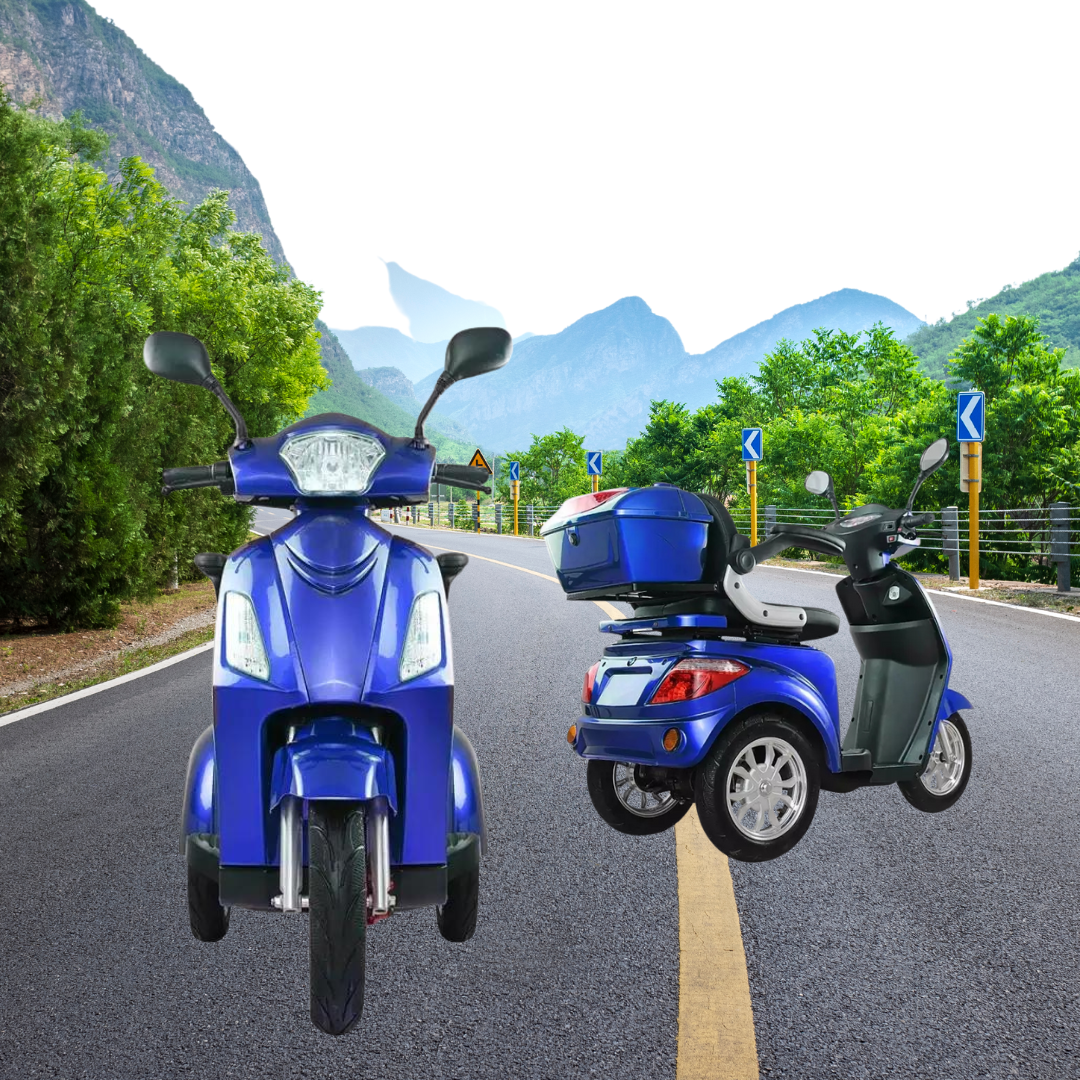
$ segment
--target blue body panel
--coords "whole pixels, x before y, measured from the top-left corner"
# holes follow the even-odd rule
[[[215,759],[213,726],[209,726],[197,739],[189,756],[184,793],[181,829],[180,848],[182,855],[186,850],[186,836],[196,833],[216,833],[215,808]]]
[[[374,740],[370,730],[349,721],[320,719],[300,730],[293,741],[278,749],[274,757],[270,792],[272,809],[286,796],[292,795],[307,800],[369,800],[381,796],[386,798],[393,813],[397,808],[397,792],[393,757]]]
[[[586,714],[579,722],[575,747],[582,756],[680,768],[692,768],[704,757],[721,729],[734,717],[752,707],[776,704],[799,710],[819,733],[829,771],[840,770],[838,699],[835,668],[830,657],[807,646],[702,639],[688,642],[644,639],[608,647],[598,672],[592,702],[584,708]],[[675,662],[689,657],[732,658],[749,666],[750,672],[724,688],[696,700],[656,706],[645,704]],[[664,751],[661,741],[665,731],[674,727],[685,736],[674,752]]]
[[[456,833],[471,833],[480,836],[481,854],[486,850],[487,838],[478,765],[474,750],[466,735],[456,726],[453,731],[452,754],[452,782],[449,788],[452,831]]]

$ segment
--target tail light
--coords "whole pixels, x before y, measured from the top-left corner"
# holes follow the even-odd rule
[[[598,661],[586,672],[582,692],[582,702],[586,704],[590,703],[595,684],[596,676],[600,665]]]
[[[732,659],[693,659],[680,661],[667,674],[654,693],[648,704],[664,704],[696,699],[721,688],[748,673],[750,668],[746,665]]]
[[[558,508],[552,518],[548,520],[543,527],[542,534],[554,531],[571,518],[593,510],[614,497],[619,496],[627,492],[630,488],[623,488],[608,489],[594,493],[588,493],[568,499]]]

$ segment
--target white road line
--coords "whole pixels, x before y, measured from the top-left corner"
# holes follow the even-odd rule
[[[35,715],[99,693],[114,687],[137,679],[176,664],[212,649],[214,642],[209,642],[186,651],[147,667],[80,690],[0,717],[0,728]]]

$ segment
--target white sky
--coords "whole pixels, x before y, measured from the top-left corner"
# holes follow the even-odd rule
[[[219,132],[236,147],[262,185],[273,222],[298,275],[324,291],[324,317],[331,326],[407,325],[392,305],[380,256],[463,296],[499,307],[513,332],[551,332],[626,295],[639,295],[674,325],[694,353],[788,307],[846,286],[881,293],[931,321],[1010,284],[1065,265],[1080,251],[1076,145],[1078,4],[1030,2],[764,3],[429,0],[90,0],[159,64],[189,87]]]

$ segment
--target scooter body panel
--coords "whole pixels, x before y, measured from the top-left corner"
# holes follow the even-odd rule
[[[188,835],[199,833],[208,834],[216,833],[216,768],[213,726],[208,726],[196,741],[190,754],[186,775],[181,823],[180,849],[182,854],[186,854],[186,839]]]

